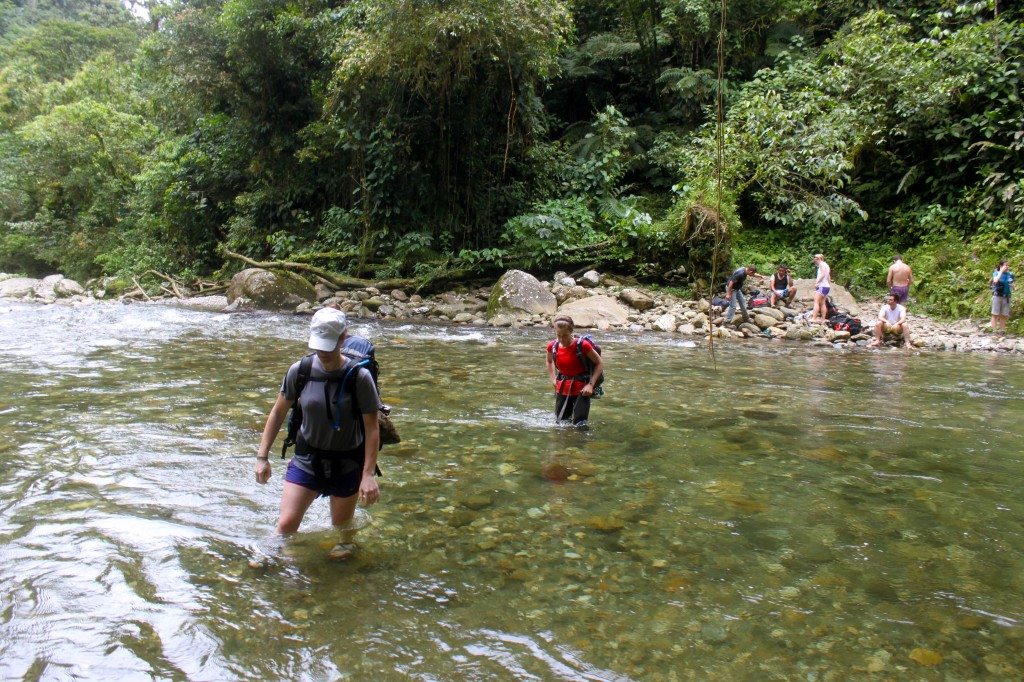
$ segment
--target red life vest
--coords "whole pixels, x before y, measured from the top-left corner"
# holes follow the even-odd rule
[[[553,358],[556,370],[556,393],[560,395],[573,396],[579,395],[589,378],[587,368],[580,360],[576,348],[577,342],[582,345],[581,350],[585,356],[595,349],[587,339],[580,341],[574,335],[572,345],[564,347],[555,339],[548,343],[547,350],[548,356]]]

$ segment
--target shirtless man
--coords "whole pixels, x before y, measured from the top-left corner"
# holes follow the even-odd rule
[[[896,254],[893,258],[893,263],[888,270],[887,280],[887,284],[890,288],[890,293],[894,294],[897,298],[897,303],[902,305],[907,302],[909,294],[909,290],[912,280],[912,268],[904,262],[900,254]]]
[[[901,334],[904,341],[905,348],[909,349],[913,348],[906,316],[906,309],[898,303],[896,294],[889,293],[885,304],[881,307],[874,329],[874,340],[870,343],[870,347],[880,347],[885,333]]]

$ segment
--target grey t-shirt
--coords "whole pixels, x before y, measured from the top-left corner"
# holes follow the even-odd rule
[[[339,396],[337,406],[333,402],[338,393],[340,383],[354,363],[348,359],[340,369],[329,372],[325,371],[318,357],[314,356],[309,380],[298,400],[304,415],[298,436],[312,447],[323,450],[341,451],[355,449],[363,443],[362,428],[356,423],[351,402],[353,393],[350,387]],[[359,368],[349,380],[355,382],[355,392],[360,412],[365,415],[376,410],[380,402],[371,374],[366,368]],[[296,385],[300,362],[295,362],[288,370],[282,383],[281,394],[288,400],[296,400]],[[308,472],[313,472],[310,456],[296,454],[294,460],[297,465]],[[332,403],[330,407],[332,415],[341,414],[340,429],[334,430],[333,421],[328,415],[326,394],[330,396]]]

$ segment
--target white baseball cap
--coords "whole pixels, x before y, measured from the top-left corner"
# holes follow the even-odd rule
[[[331,308],[323,308],[315,313],[311,320],[308,347],[318,351],[333,351],[337,347],[338,341],[347,328],[347,319],[344,312]]]

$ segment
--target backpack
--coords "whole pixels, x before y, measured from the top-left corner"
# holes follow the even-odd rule
[[[375,350],[371,342],[361,337],[348,337],[341,349],[342,354],[355,362],[342,378],[334,401],[327,400],[329,417],[331,403],[338,405],[343,391],[347,390],[352,396],[351,403],[357,428],[363,429],[361,414],[355,394],[355,376],[360,368],[368,368],[376,388],[378,384],[379,366],[375,358]],[[326,393],[328,380],[323,378],[311,379],[311,371],[314,353],[309,353],[300,360],[296,382],[296,398],[289,417],[286,437],[282,447],[281,459],[284,459],[288,448],[295,445],[302,421],[302,411],[298,398],[309,381],[324,382]],[[380,446],[401,442],[400,438],[389,416],[390,409],[385,406],[378,413],[380,437]],[[341,415],[340,412],[332,417],[336,428],[340,428]]]
[[[1009,289],[1008,284],[1003,278],[998,279],[993,286],[993,291],[996,296],[1005,297],[1009,294]]]
[[[860,319],[842,313],[838,313],[828,318],[829,325],[836,331],[848,331],[852,335],[859,334],[862,330],[862,324]]]
[[[586,368],[587,373],[585,376],[588,381],[593,370],[593,364],[582,350],[582,344],[584,340],[588,341],[593,347],[595,351],[598,355],[602,355],[602,350],[601,346],[597,344],[592,335],[587,334],[577,338],[574,349],[579,360],[582,366]],[[603,370],[595,385],[594,389],[593,398],[598,398],[602,396],[604,392],[602,386],[605,379],[605,373]],[[557,338],[551,344],[551,351],[552,361],[555,365],[557,371],[557,345],[558,341]]]
[[[767,307],[770,303],[770,299],[766,297],[760,295],[760,291],[757,297],[750,299],[748,307],[751,308]]]
[[[841,313],[839,310],[832,302],[830,297],[826,296],[825,298],[826,312],[825,318],[830,318]]]
[[[712,298],[711,304],[716,307],[725,308],[729,306],[729,299],[722,296],[717,295]]]

